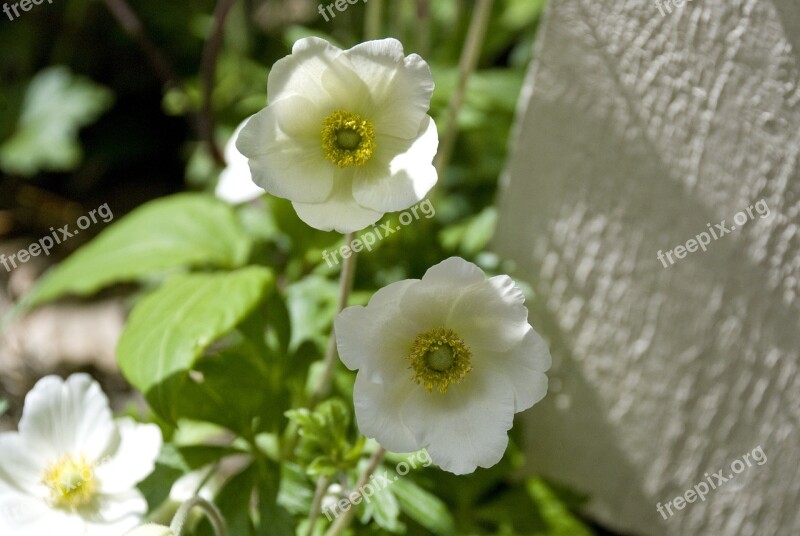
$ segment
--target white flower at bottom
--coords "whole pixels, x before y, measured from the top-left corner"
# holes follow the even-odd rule
[[[125,536],[174,536],[170,529],[165,526],[154,524],[145,524],[125,534]]]
[[[65,381],[55,376],[42,378],[27,395],[18,432],[0,433],[0,534],[12,534],[16,536],[104,536],[122,534],[139,523],[147,508],[146,502],[135,486],[152,471],[162,443],[160,431],[156,425],[140,425],[129,418],[113,421],[107,398],[97,383],[85,374],[74,374]]]
[[[352,370],[358,369],[354,393],[356,417],[361,432],[394,452],[410,452],[425,448],[433,461],[443,469],[458,474],[471,473],[478,467],[491,467],[500,461],[506,449],[514,414],[530,407],[545,396],[551,358],[546,344],[528,323],[522,292],[507,275],[487,279],[481,268],[458,257],[452,257],[429,269],[421,280],[404,280],[384,287],[373,296],[366,307],[356,306],[345,309],[335,319],[335,331],[339,353],[344,364]]]

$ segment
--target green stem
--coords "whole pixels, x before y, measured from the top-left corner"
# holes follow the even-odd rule
[[[371,40],[376,39],[380,36],[381,30],[382,9],[383,4],[380,0],[376,0],[367,4],[365,16],[365,40]]]
[[[227,536],[224,520],[218,509],[211,503],[197,496],[195,496],[182,504],[179,508],[170,526],[170,531],[176,536],[181,536],[186,525],[191,510],[196,507],[201,509],[207,516],[217,536]]]
[[[308,407],[312,408],[328,394],[336,364],[337,358],[337,348],[335,335],[333,328],[328,340],[328,344],[324,361],[324,371],[313,393]],[[356,254],[354,251],[351,256],[343,260],[342,271],[340,277],[340,281],[339,294],[337,306],[337,314],[346,307],[353,284],[356,266]],[[345,244],[350,244],[354,238],[354,233],[347,233],[345,236]]]
[[[453,150],[458,130],[458,115],[464,101],[468,80],[476,68],[492,9],[493,0],[477,0],[477,5],[473,13],[459,65],[459,78],[447,112],[444,129],[444,133],[434,163],[438,174],[441,178]]]
[[[330,479],[323,475],[319,477],[309,516],[309,528],[306,536],[312,536],[314,533],[315,525],[321,511],[321,504],[330,483]]]
[[[383,447],[379,447],[370,459],[370,463],[366,470],[361,476],[355,487],[356,493],[364,487],[371,476],[381,463],[386,452]],[[338,536],[348,527],[355,513],[356,507],[351,507],[340,515],[334,522],[324,536]]]

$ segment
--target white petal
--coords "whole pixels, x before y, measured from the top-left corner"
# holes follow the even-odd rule
[[[40,483],[42,475],[47,463],[44,459],[36,459],[35,452],[31,450],[18,433],[14,432],[0,433],[0,495],[13,492],[25,493],[34,496],[39,496],[43,493],[43,487]]]
[[[399,301],[407,289],[419,280],[405,280],[388,285],[375,293],[366,307],[358,306],[348,307],[338,314],[334,322],[334,326],[340,359],[351,370],[360,369],[360,375],[372,382],[380,384],[387,383],[398,375],[403,374],[408,367],[407,358],[411,344],[418,333],[415,325],[405,321],[399,309]]]
[[[454,305],[448,326],[455,330],[472,349],[481,349],[493,351],[505,351],[520,343],[530,328],[527,321],[528,311],[524,304],[524,296],[508,275],[494,276],[484,283],[472,286],[463,292]]]
[[[253,181],[272,195],[304,203],[318,203],[329,197],[334,185],[334,166],[325,158],[320,139],[315,139],[304,137],[290,137],[281,130],[278,124],[278,115],[283,114],[281,105],[268,107],[255,114],[244,127],[236,142],[237,148],[248,158]]]
[[[346,233],[360,230],[378,221],[384,214],[361,206],[354,199],[352,193],[352,174],[345,170],[341,170],[336,173],[333,190],[330,196],[321,203],[309,203],[293,201],[293,205],[300,219],[310,226],[320,230],[327,231],[334,230],[341,233]]]
[[[114,434],[114,426],[107,398],[98,384],[87,374],[73,374],[65,381],[55,376],[48,376],[39,381],[26,397],[22,417],[19,424],[19,432],[26,444],[39,456],[46,456],[49,461],[54,461],[65,454],[84,455],[90,462],[99,459],[109,446]]]
[[[110,523],[86,523],[86,533],[80,536],[112,536],[128,534],[131,530],[135,528],[142,522],[142,515],[131,515]],[[155,534],[173,534],[168,531]]]
[[[401,411],[401,422],[413,432],[420,445],[427,449],[433,461],[443,469],[456,474],[472,473],[478,466],[488,468],[500,462],[508,443],[507,431],[513,426],[514,398],[506,377],[488,370],[474,368],[460,384],[452,385],[445,394],[430,392],[419,386],[413,390]]]
[[[57,509],[51,508],[43,501],[25,495],[2,493],[0,497],[0,534],[18,536],[37,536],[67,534],[83,535],[84,524],[81,518]]]
[[[320,103],[326,105],[330,112],[339,109],[363,115],[374,122],[374,107],[371,90],[356,73],[353,65],[347,57],[342,55],[330,64],[323,74],[321,80],[326,92],[330,97],[330,101],[321,100]]]
[[[480,352],[475,354],[475,358],[485,362],[485,366],[504,373],[510,382],[514,393],[515,403],[515,412],[520,412],[529,408],[546,396],[548,385],[548,379],[545,373],[551,366],[552,360],[546,343],[533,328],[530,328],[521,343],[507,352]]]
[[[376,153],[368,164],[356,171],[353,192],[355,198],[359,204],[377,210],[388,212],[403,210],[420,201],[437,182],[437,172],[432,164],[438,145],[438,136],[435,123],[429,116],[425,116],[417,136],[413,141],[387,136],[376,136]],[[389,161],[388,169],[383,162]]]
[[[302,91],[306,95],[326,95],[322,82],[322,76],[336,58],[342,55],[342,51],[324,40],[316,37],[309,37],[297,41],[293,46],[292,54],[277,61],[271,69],[268,80],[268,98],[270,103],[290,95],[295,95]]]
[[[236,147],[236,141],[242,129],[249,119],[249,117],[239,124],[226,145],[224,153],[227,165],[220,175],[215,192],[217,197],[229,203],[236,204],[256,199],[265,192],[253,182],[246,157],[240,153]]]
[[[215,191],[216,197],[232,204],[238,204],[250,201],[259,197],[266,191],[253,182],[251,172],[246,160],[244,165],[228,165],[221,173]]]
[[[359,429],[364,436],[375,439],[386,449],[396,452],[409,452],[418,450],[420,446],[413,434],[399,419],[399,411],[416,386],[412,381],[410,374],[401,380],[394,381],[387,385],[372,383],[363,372],[359,372],[356,378],[353,397],[357,421]]]
[[[401,301],[402,314],[407,318],[411,318],[425,331],[439,327],[452,327],[450,320],[456,303],[462,294],[480,285],[486,284],[485,274],[477,266],[458,257],[451,257],[428,269],[419,284],[414,286],[406,292]]]
[[[97,518],[94,520],[98,526],[105,526],[106,530],[105,534],[121,534],[137,525],[147,511],[147,502],[138,490],[134,489],[121,494],[109,495],[104,495],[100,497]],[[120,524],[125,526],[118,531],[111,531],[109,527]]]
[[[411,138],[416,137],[420,125],[428,111],[434,87],[434,83],[429,66],[420,56],[413,54],[404,58],[402,44],[394,38],[364,42],[344,52],[352,64],[354,69],[369,88],[375,108],[370,113],[370,118],[374,121],[377,132],[403,138]]]
[[[168,527],[161,525],[149,523],[137,527],[133,530],[125,534],[125,536],[174,536],[174,534],[170,531]]]
[[[118,432],[117,441],[111,447],[105,457],[99,463],[95,472],[100,485],[100,492],[106,494],[113,494],[126,492],[134,488],[136,484],[145,479],[153,470],[162,445],[161,433],[157,425],[147,424],[138,424],[128,417],[117,421]]]
[[[213,501],[216,494],[225,482],[220,482],[220,474],[216,469],[214,465],[210,464],[183,475],[174,482],[170,490],[169,499],[177,503],[182,503],[197,495],[209,501]]]

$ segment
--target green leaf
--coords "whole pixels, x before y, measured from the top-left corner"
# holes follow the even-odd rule
[[[193,369],[200,374],[191,377],[185,382],[177,397],[178,403],[176,413],[178,417],[210,422],[221,425],[238,434],[246,437],[277,425],[283,412],[273,411],[276,405],[279,409],[282,403],[279,389],[270,387],[271,381],[263,363],[235,348],[224,350],[217,354],[201,358]]]
[[[380,527],[390,532],[399,533],[404,532],[405,526],[398,520],[400,512],[398,502],[393,493],[393,489],[387,488],[377,490],[370,498],[368,503],[366,495],[362,504],[363,512],[360,518],[362,523],[366,523],[371,518]]]
[[[55,66],[40,71],[31,81],[26,93],[22,111],[14,133],[0,148],[0,168],[9,173],[31,176],[41,170],[66,171],[73,169],[79,164],[82,157],[78,136],[80,128],[95,121],[112,103],[113,95],[109,90],[94,83],[86,78],[74,75],[66,66]]]
[[[586,497],[565,488],[559,488],[540,478],[532,478],[527,481],[527,491],[548,527],[548,536],[592,536],[592,531],[570,510],[570,506],[579,507],[586,503]]]
[[[4,399],[0,399],[0,416],[4,415],[6,411],[7,411],[9,407],[9,403],[8,401]]]
[[[98,237],[53,269],[32,292],[27,301],[31,306],[68,294],[87,296],[112,283],[135,281],[156,274],[187,267],[206,266],[233,268],[243,265],[249,256],[250,243],[240,226],[232,208],[208,195],[184,193],[152,201],[138,208],[101,233]]]
[[[468,256],[473,256],[484,250],[487,246],[494,233],[497,217],[496,209],[491,206],[486,208],[480,213],[461,222],[448,227],[440,232],[440,241],[446,249]]]
[[[325,347],[329,334],[331,319],[335,316],[338,298],[339,288],[338,284],[318,275],[310,274],[301,280],[290,285],[286,290],[288,309],[291,321],[291,340],[289,350],[296,350],[305,340],[314,341],[321,349]]]
[[[446,505],[436,496],[422,488],[407,478],[401,478],[394,482],[392,490],[400,505],[401,510],[412,519],[433,533],[441,535],[455,534],[455,523]]]
[[[314,494],[314,488],[311,486],[304,470],[300,465],[291,462],[285,461],[281,463],[281,480],[280,489],[277,502],[289,512],[294,515],[308,515]]]
[[[176,404],[174,398],[196,361],[211,344],[236,327],[262,299],[274,280],[271,272],[263,268],[250,267],[227,273],[178,275],[170,279],[160,288],[140,301],[133,310],[118,343],[117,354],[122,372],[131,384],[145,394],[155,411],[168,420],[174,422]]]

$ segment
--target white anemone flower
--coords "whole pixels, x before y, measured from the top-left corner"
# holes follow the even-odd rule
[[[247,118],[238,125],[225,147],[224,152],[226,166],[220,174],[215,193],[217,197],[231,204],[238,204],[253,200],[264,194],[264,190],[253,182],[247,158],[238,151],[235,144],[239,134],[249,118]]]
[[[551,357],[545,342],[528,323],[523,293],[507,275],[487,278],[480,268],[458,257],[452,257],[430,268],[421,280],[413,279],[393,283],[375,293],[366,307],[354,306],[343,310],[334,321],[339,353],[344,364],[352,370],[358,369],[354,392],[354,405],[360,431],[389,450],[397,452],[410,452],[425,448],[435,464],[455,474],[471,473],[478,467],[491,467],[500,461],[506,449],[514,414],[530,407],[545,396],[548,382],[545,373],[551,365]]]
[[[174,534],[168,527],[156,524],[145,524],[125,534],[125,536],[174,536]]]
[[[438,146],[438,136],[434,120],[427,114],[434,85],[429,67],[417,54],[405,56],[400,42],[394,39],[368,41],[344,51],[319,38],[309,37],[296,42],[290,55],[275,63],[268,78],[268,105],[249,120],[238,138],[237,147],[248,159],[254,182],[273,195],[291,200],[299,217],[310,226],[326,231],[353,232],[375,223],[384,213],[403,210],[420,201],[438,180],[432,161]]]
[[[18,432],[0,433],[0,534],[19,536],[61,535],[66,536],[105,536],[124,533],[138,524],[147,509],[146,500],[134,486],[152,472],[162,444],[161,434],[157,426],[139,424],[128,418],[113,421],[107,398],[99,385],[87,374],[74,374],[65,381],[55,376],[45,377],[27,394]]]

